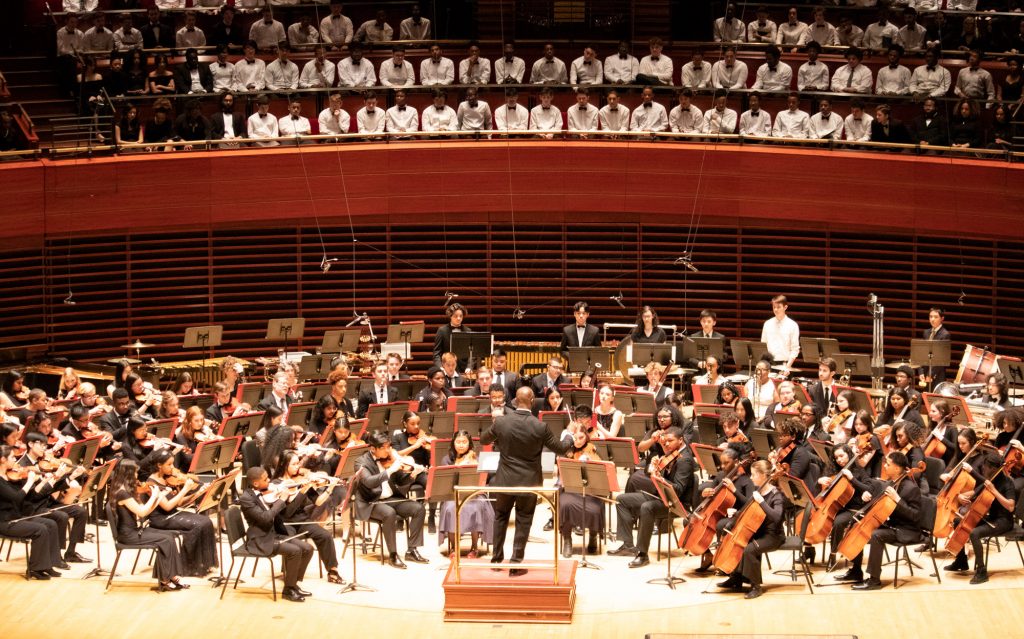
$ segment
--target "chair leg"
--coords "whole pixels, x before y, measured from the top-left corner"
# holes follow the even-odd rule
[[[893,585],[895,591],[899,586],[898,573],[900,562],[898,551],[897,552],[897,558],[894,564],[894,580]]]
[[[941,586],[941,574],[938,568],[937,563],[935,559],[935,554],[934,550],[929,550],[930,557],[933,567],[934,573],[937,579],[937,581]],[[934,548],[934,545],[931,547]]]
[[[255,574],[258,562],[258,559],[254,561],[251,577],[255,578]],[[272,566],[272,558],[271,561],[271,568]]]
[[[9,562],[10,560],[11,551],[14,545],[14,543],[13,542],[8,545],[7,552],[5,560]]]
[[[1022,552],[1021,547],[1019,541],[1014,540],[1014,542],[1018,551],[1018,553],[1022,562],[1022,566],[1024,566],[1024,552]]]
[[[121,550],[117,550],[115,556],[115,560],[111,569],[109,573],[108,579],[105,588],[105,592],[108,591],[111,586],[112,581],[116,573],[116,569],[122,552]]]
[[[142,550],[140,548],[137,552],[136,557],[131,570],[130,574],[133,575],[135,574],[137,567],[137,565],[140,559]]]
[[[913,565],[914,565],[909,556],[909,552],[906,546],[902,547],[903,556],[907,563],[910,576],[914,576]],[[899,556],[899,551],[897,551],[897,556]]]
[[[235,558],[232,553],[231,562],[225,578],[222,585],[222,589],[220,595],[220,599],[222,600],[226,591],[227,584],[231,581],[231,575],[233,571],[235,563]]]
[[[276,602],[277,597],[276,582],[276,574],[275,572],[272,558],[268,558],[270,564],[272,591],[273,602],[274,600]]]
[[[801,554],[801,563],[806,581],[811,595],[815,594],[814,593],[812,579],[810,570],[805,559],[804,561]]]
[[[233,589],[237,589],[238,584],[240,580],[240,576],[243,572],[245,563],[247,558],[243,557],[242,562],[239,568],[233,587]],[[253,560],[257,563],[258,563],[258,560]],[[231,560],[234,561],[234,558]]]

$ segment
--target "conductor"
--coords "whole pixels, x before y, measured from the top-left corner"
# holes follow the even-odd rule
[[[572,441],[560,442],[542,422],[531,413],[534,397],[533,389],[524,386],[517,391],[514,412],[500,417],[481,435],[481,444],[486,445],[496,442],[501,454],[498,469],[491,482],[491,486],[510,487],[540,487],[543,482],[541,463],[541,454],[545,447],[559,455],[563,454]],[[504,544],[509,520],[513,506],[516,512],[515,521],[516,527],[510,563],[521,563],[532,524],[537,498],[534,494],[503,494],[497,493],[494,504],[495,518],[492,563],[502,563],[504,556]],[[527,569],[510,569],[510,577],[526,575]]]

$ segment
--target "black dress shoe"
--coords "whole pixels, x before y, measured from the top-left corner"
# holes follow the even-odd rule
[[[548,520],[548,522],[544,525],[543,530],[546,531],[552,531],[554,528],[554,522],[553,518]]]
[[[573,556],[573,549],[571,537],[567,536],[563,536],[561,542],[561,557],[568,559]]]
[[[30,571],[29,575],[30,579],[43,580],[48,580],[52,577],[45,571]]]
[[[292,590],[302,597],[308,597],[312,596],[312,593],[300,588],[296,585],[297,586],[292,587]]]
[[[639,553],[628,565],[629,568],[637,568],[649,565],[650,561],[649,556],[645,553]]]
[[[958,560],[943,567],[945,571],[958,572],[965,571],[969,569],[969,567],[966,561],[962,562]]]
[[[598,545],[596,539],[591,538],[587,545],[587,552],[590,556],[596,554],[598,549]]]
[[[852,568],[845,573],[834,578],[838,581],[849,582],[859,582],[863,581],[863,574],[861,570]]]
[[[304,602],[305,598],[294,588],[285,588],[282,594],[282,598],[288,601],[297,602]]]
[[[408,567],[406,565],[398,555],[397,553],[391,553],[388,560],[388,564],[392,567],[400,569],[405,569]]]
[[[812,546],[805,546],[803,553],[803,557],[806,562],[812,564],[814,563],[816,556],[816,549]]]
[[[868,579],[869,580],[864,580],[857,583],[852,586],[853,590],[867,591],[880,590],[883,586],[881,582],[876,580]]]
[[[42,571],[50,577],[53,578],[60,578],[63,574],[52,568]]]
[[[970,585],[976,585],[985,583],[989,580],[987,572],[987,569],[983,568],[976,571],[970,581]]]
[[[54,567],[61,570],[70,570],[71,567],[66,561],[62,560],[54,564]]]
[[[528,573],[528,569],[517,568],[509,570],[509,577],[517,577],[526,575]]]
[[[430,562],[420,554],[417,549],[414,548],[409,550],[405,554],[405,560],[417,563],[426,564]]]
[[[638,553],[635,549],[627,547],[626,545],[623,545],[618,548],[613,550],[608,551],[607,555],[614,556],[634,556]]]
[[[742,580],[737,577],[731,576],[723,582],[716,583],[716,588],[731,590],[739,589],[742,585]]]
[[[91,563],[92,560],[75,552],[68,552],[70,553],[65,553],[64,558],[65,561],[71,563]]]
[[[744,596],[745,599],[754,599],[760,597],[763,593],[763,589],[759,586],[753,586]]]

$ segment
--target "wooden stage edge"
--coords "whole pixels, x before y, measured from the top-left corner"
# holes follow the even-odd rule
[[[507,569],[495,570],[486,562],[463,562],[460,568],[461,580],[456,582],[454,563],[449,566],[443,584],[445,593],[444,618],[445,622],[534,623],[571,623],[576,599],[576,574],[578,563],[572,559],[558,562],[558,583],[554,583],[554,568],[531,568],[527,574],[519,577],[510,577]]]

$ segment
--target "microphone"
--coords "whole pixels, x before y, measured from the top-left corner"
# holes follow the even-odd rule
[[[960,295],[957,301],[958,306],[963,306],[966,298],[967,298],[966,293],[962,290],[961,289],[960,294]]]
[[[521,320],[525,318],[526,312],[517,306],[513,313],[513,318],[517,320]]]
[[[326,274],[328,273],[330,269],[332,264],[339,260],[336,258],[328,258],[326,254],[324,254],[321,261],[320,268],[323,273]]]
[[[625,309],[626,307],[622,302],[623,298],[623,294],[620,289],[617,295],[613,295],[608,298],[617,303],[619,307]]]
[[[448,291],[444,294],[446,298],[442,308],[447,308],[452,302],[452,300],[459,297],[459,294]]]
[[[674,264],[683,266],[689,270],[693,272],[699,272],[698,267],[693,263],[692,258],[692,254],[688,252],[684,254],[675,260]]]
[[[63,300],[63,304],[71,306],[76,305],[76,303],[73,299],[73,293],[69,291],[69,293],[67,297]]]

